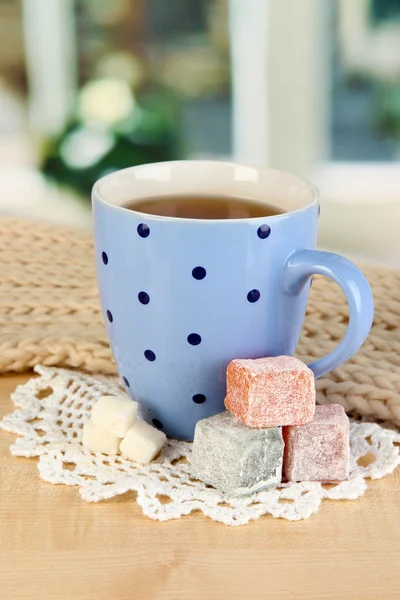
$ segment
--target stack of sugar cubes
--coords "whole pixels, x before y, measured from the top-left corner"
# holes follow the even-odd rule
[[[108,395],[100,398],[94,406],[90,419],[84,424],[82,441],[83,445],[93,452],[98,452],[110,455],[115,455],[119,453],[137,462],[147,464],[159,454],[167,438],[165,434],[144,421],[137,418],[138,410],[138,403],[129,399],[125,396],[116,396]]]
[[[228,497],[240,496],[257,492],[280,483],[283,479],[287,481],[317,481],[326,482],[346,479],[349,474],[349,422],[342,405],[315,406],[314,374],[306,365],[294,357],[281,356],[269,358],[233,360],[227,368],[227,393],[225,401],[226,411],[200,421],[196,425],[191,464],[191,475],[216,488]]]

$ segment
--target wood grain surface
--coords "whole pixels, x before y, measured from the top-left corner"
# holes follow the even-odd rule
[[[372,482],[364,497],[356,501],[324,502],[318,514],[305,521],[293,523],[266,517],[248,525],[234,528],[215,523],[198,513],[179,520],[161,523],[143,517],[131,494],[97,504],[85,504],[74,487],[48,485],[39,478],[35,459],[13,458],[8,449],[15,436],[0,430],[0,598],[10,600],[79,600],[226,599],[383,600],[400,598],[400,470],[382,480]],[[0,377],[0,417],[13,409],[8,395],[18,384],[28,380],[29,374]]]

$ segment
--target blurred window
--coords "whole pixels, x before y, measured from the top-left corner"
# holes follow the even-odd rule
[[[144,81],[150,79],[172,91],[180,105],[180,119],[178,125],[182,139],[185,156],[226,155],[231,153],[231,132],[230,123],[231,113],[228,16],[228,0],[132,0],[76,0],[76,18],[79,73],[79,81],[82,86],[92,78],[117,78],[127,81],[135,90]]]
[[[13,0],[0,0],[0,38],[1,42],[0,51],[0,135],[8,135],[20,132],[24,125],[23,100],[26,94],[25,58],[23,42],[22,21],[22,12],[20,3]]]
[[[398,0],[371,0],[371,10],[373,19],[376,24],[382,21],[390,20],[395,18],[400,19],[400,5]]]
[[[333,48],[332,57],[332,80],[331,159],[341,161],[393,161],[399,159],[400,137],[400,4],[398,0],[375,0],[371,2],[367,0],[342,0],[332,2],[332,19],[335,33],[332,39]]]

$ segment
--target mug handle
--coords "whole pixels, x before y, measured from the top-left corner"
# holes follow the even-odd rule
[[[309,367],[314,373],[316,379],[320,377],[346,361],[358,350],[365,340],[372,326],[374,311],[374,304],[372,292],[367,280],[360,270],[350,261],[336,254],[314,250],[301,249],[293,252],[286,261],[283,274],[283,287],[286,294],[297,295],[303,288],[310,276],[314,274],[320,274],[328,277],[338,284],[344,292],[349,305],[349,322],[347,332],[337,348],[326,356],[310,364]]]

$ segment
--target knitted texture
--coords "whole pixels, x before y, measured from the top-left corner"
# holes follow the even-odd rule
[[[0,275],[0,372],[28,370],[39,363],[49,366],[73,367],[96,373],[112,374],[116,372],[102,321],[95,276],[91,233],[56,227],[52,225],[13,219],[1,219],[0,224],[0,245],[3,260]],[[366,343],[349,361],[317,381],[318,402],[323,403],[341,403],[346,410],[400,424],[400,273],[378,267],[363,268],[373,289],[376,306],[374,325]],[[307,362],[327,354],[338,344],[346,330],[348,319],[348,307],[340,288],[327,279],[319,276],[314,278],[302,335],[296,354]]]

